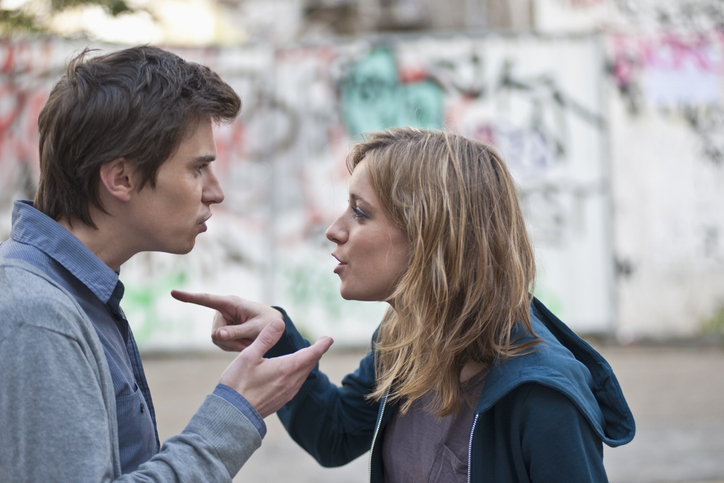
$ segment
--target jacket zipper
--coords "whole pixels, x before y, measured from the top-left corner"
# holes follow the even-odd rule
[[[387,398],[390,392],[390,388],[388,388],[384,397],[384,401],[380,412],[375,430],[372,443],[370,449],[370,453],[368,465],[368,470],[369,476],[368,480],[371,482],[371,471],[373,452],[379,430],[384,415],[384,411],[386,406]]]
[[[473,437],[477,422],[479,417],[479,413],[476,413],[472,426],[469,443],[468,458],[467,483],[471,483],[471,478],[472,456],[472,447]]]

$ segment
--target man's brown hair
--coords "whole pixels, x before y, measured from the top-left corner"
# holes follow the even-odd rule
[[[232,122],[241,110],[241,100],[231,87],[208,67],[185,61],[175,54],[150,46],[139,46],[93,57],[85,50],[70,62],[65,74],[53,89],[39,117],[40,180],[34,203],[37,209],[56,220],[65,219],[71,224],[75,219],[95,228],[90,213],[90,205],[105,212],[98,195],[99,174],[101,166],[118,158],[125,158],[133,165],[141,189],[147,183],[154,187],[158,169],[175,151],[181,142],[195,127],[200,120],[210,119],[216,122]]]

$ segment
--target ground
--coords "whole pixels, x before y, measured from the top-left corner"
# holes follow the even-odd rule
[[[611,483],[695,482],[724,483],[724,347],[685,346],[679,347],[602,346],[597,348],[612,365],[636,420],[637,433],[633,443],[616,449],[606,448],[604,459]],[[233,355],[220,352],[191,356],[144,356],[144,364],[156,407],[161,440],[180,432],[208,393],[212,391],[220,375]],[[233,481],[239,483],[289,482],[296,483],[362,483],[368,481],[368,463],[366,454],[344,467],[333,469],[322,468],[287,436],[275,415],[265,419],[269,430],[261,448],[253,455]],[[321,367],[333,381],[339,382],[343,375],[355,368],[363,353],[358,351],[333,351],[322,358]]]

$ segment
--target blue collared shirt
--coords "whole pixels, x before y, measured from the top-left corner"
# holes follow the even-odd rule
[[[111,269],[100,260],[82,242],[54,220],[35,209],[30,201],[16,201],[13,208],[11,240],[0,244],[0,258],[10,258],[21,259],[37,267],[62,286],[74,297],[93,324],[104,349],[115,391],[121,466],[123,474],[132,471],[159,451],[159,445],[154,408],[136,343],[120,304],[124,291],[118,272]],[[261,417],[247,401],[233,389],[219,384],[213,392],[236,406],[255,426],[263,439],[266,432],[266,427]]]

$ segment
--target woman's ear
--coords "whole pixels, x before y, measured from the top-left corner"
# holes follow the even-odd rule
[[[134,173],[131,164],[124,158],[118,158],[101,166],[100,171],[100,184],[99,188],[104,188],[109,195],[121,201],[129,201],[134,188]]]

